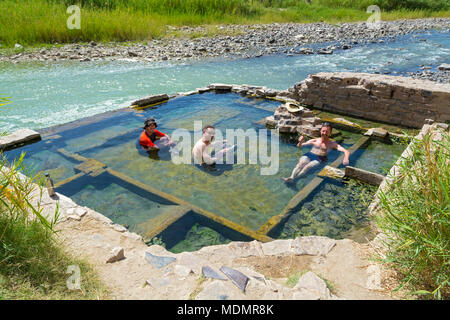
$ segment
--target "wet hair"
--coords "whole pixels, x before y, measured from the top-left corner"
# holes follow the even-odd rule
[[[208,125],[204,127],[202,131],[204,133],[205,133],[207,129],[212,128],[210,129],[215,129],[214,126]]]
[[[157,125],[157,124],[155,119],[153,118],[149,118],[145,120],[144,125],[144,129],[148,127],[152,124],[154,124],[156,129]]]
[[[326,122],[322,123],[322,124],[321,128],[326,127],[330,127],[331,131],[333,128],[331,124],[332,123],[327,122]]]

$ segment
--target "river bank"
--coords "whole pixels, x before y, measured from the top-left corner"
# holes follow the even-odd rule
[[[321,23],[306,24],[290,23],[282,24],[278,23],[254,25],[221,25],[217,27],[223,35],[211,37],[202,37],[208,33],[208,26],[194,27],[170,27],[172,31],[172,37],[162,39],[137,42],[78,43],[72,44],[25,48],[20,44],[16,44],[15,49],[5,49],[0,52],[0,61],[16,63],[28,61],[79,61],[83,62],[96,61],[130,60],[135,61],[187,61],[220,58],[251,58],[277,54],[293,55],[330,54],[337,50],[348,50],[354,46],[372,43],[380,43],[395,40],[395,37],[418,31],[441,29],[445,30],[450,28],[450,18],[445,18],[389,21],[381,21],[378,26],[372,27],[363,22],[331,24]]]

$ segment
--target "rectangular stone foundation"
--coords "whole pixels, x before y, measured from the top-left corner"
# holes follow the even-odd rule
[[[363,73],[339,72],[335,73],[320,73],[311,75],[298,86],[290,89],[295,91],[295,98],[301,103],[308,106],[313,106],[317,109],[340,113],[395,125],[417,128],[421,128],[427,118],[442,122],[450,121],[450,84],[440,84],[427,80],[421,80],[402,77]]]

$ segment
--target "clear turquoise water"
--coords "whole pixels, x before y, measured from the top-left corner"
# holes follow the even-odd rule
[[[266,56],[260,58],[189,63],[176,63],[170,62],[158,63],[119,61],[110,62],[30,63],[14,65],[9,63],[0,64],[0,96],[12,97],[12,104],[0,108],[0,129],[10,131],[24,127],[38,129],[60,124],[126,106],[133,100],[150,94],[188,91],[215,82],[262,85],[278,89],[285,89],[306,78],[309,74],[324,71],[395,72],[399,74],[409,71],[417,71],[421,65],[429,65],[435,67],[450,60],[450,39],[448,31],[433,31],[399,37],[397,41],[356,46],[348,51],[337,51],[332,55],[297,55],[290,57],[283,55]]]
[[[280,103],[268,100],[246,98],[236,94],[224,94],[206,93],[171,100],[155,109],[137,110],[125,109],[45,130],[42,141],[5,153],[10,160],[26,151],[25,164],[38,172],[49,172],[56,183],[70,177],[79,172],[75,167],[80,163],[62,155],[58,150],[62,147],[69,152],[100,161],[108,167],[150,186],[170,194],[252,230],[256,231],[273,216],[280,213],[292,197],[314,178],[314,172],[298,180],[295,186],[287,187],[280,177],[288,176],[297,163],[301,152],[308,152],[309,146],[299,150],[294,144],[286,143],[276,137],[275,142],[279,148],[279,171],[274,175],[265,176],[260,174],[261,164],[218,165],[218,171],[213,173],[206,172],[191,164],[174,164],[170,159],[170,154],[161,150],[158,158],[151,158],[136,145],[145,118],[152,116],[158,120],[158,129],[170,136],[176,128],[185,128],[192,133],[192,146],[194,142],[193,120],[202,120],[203,125],[210,124],[223,132],[227,129],[260,129],[265,127],[257,122],[272,113]],[[160,214],[174,203],[158,199],[127,184],[105,173],[97,177],[82,178],[62,186],[58,191],[73,198],[77,203],[90,207],[104,214],[117,223],[126,224],[133,230],[145,232],[143,223]],[[349,148],[360,136],[344,132],[340,139],[343,146]],[[329,154],[328,163],[335,160],[340,153],[334,151]],[[371,163],[371,167],[377,167],[377,163]],[[351,163],[358,161],[356,155]]]

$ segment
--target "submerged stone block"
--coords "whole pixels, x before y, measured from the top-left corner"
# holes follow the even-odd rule
[[[384,181],[385,177],[382,175],[371,172],[361,169],[349,166],[348,165],[345,169],[345,176],[351,178],[358,180],[365,183],[378,186]]]

